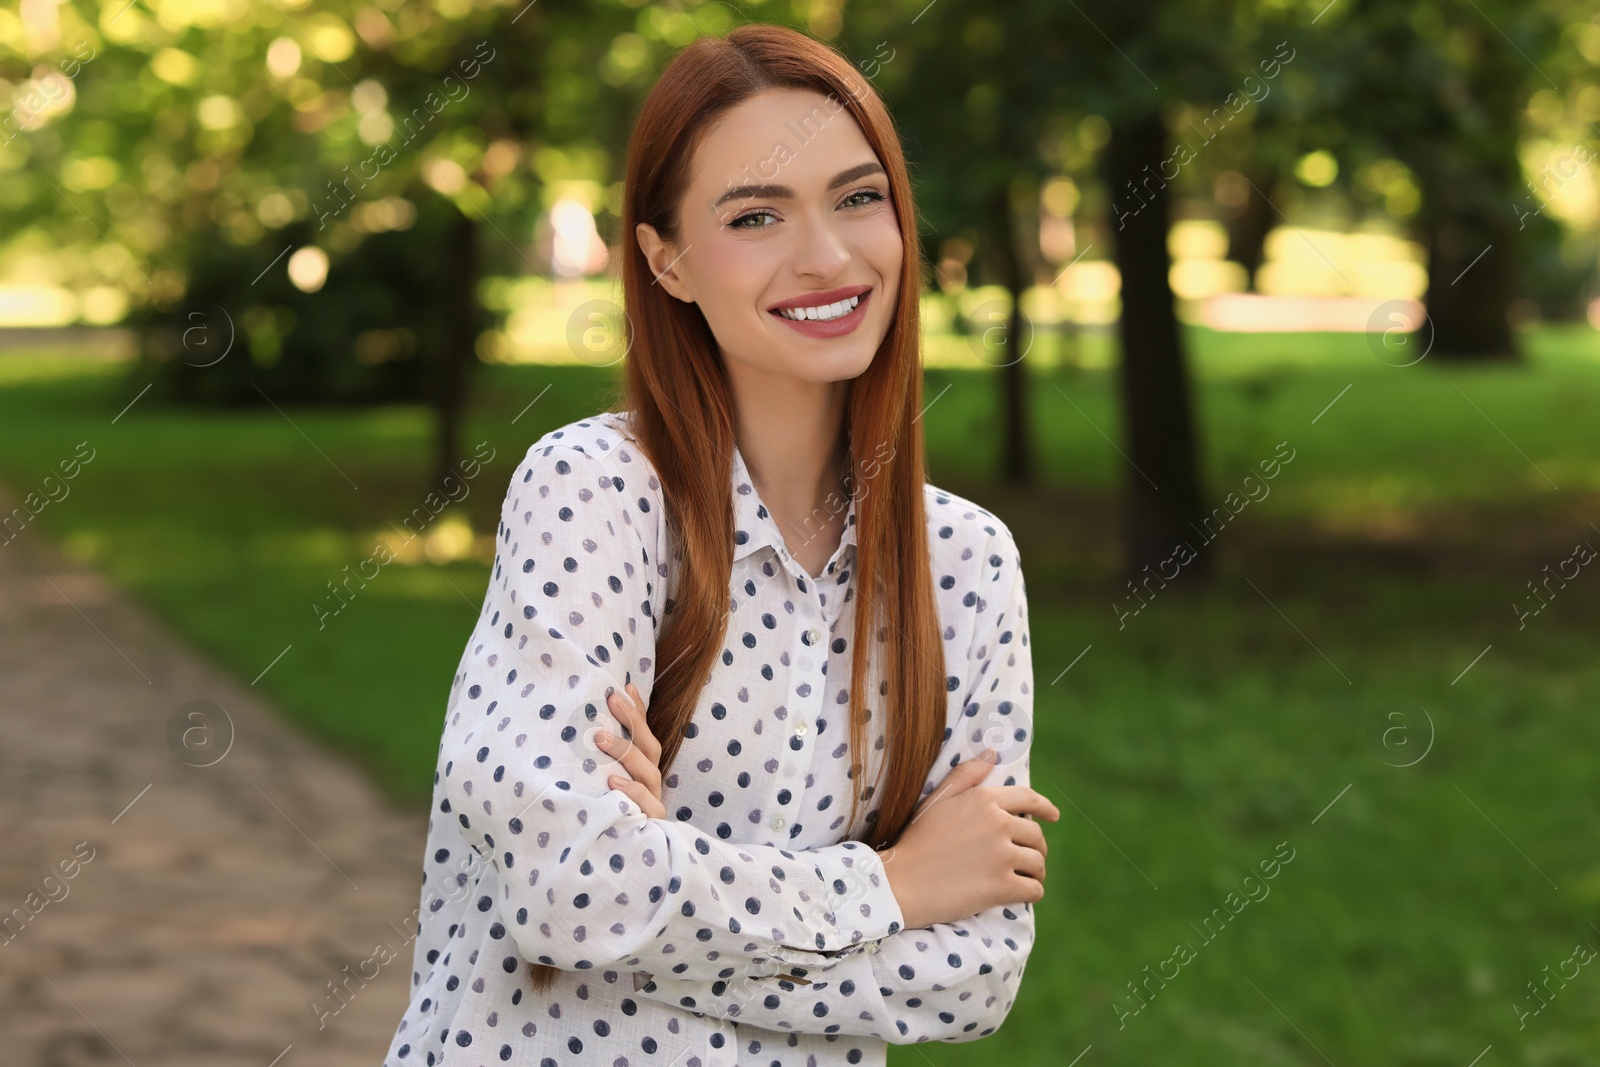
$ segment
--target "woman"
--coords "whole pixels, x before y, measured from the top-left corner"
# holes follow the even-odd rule
[[[385,1064],[883,1064],[886,1043],[977,1040],[999,1026],[1015,999],[1045,878],[1043,827],[1060,812],[1027,784],[1033,690],[1023,580],[1010,530],[984,509],[925,483],[918,348],[919,244],[905,161],[885,108],[842,56],[795,31],[752,25],[690,45],[664,72],[637,119],[626,175],[624,285],[629,327],[625,390],[617,409],[549,432],[526,452],[504,499],[487,602],[453,680],[439,754],[411,998]]]

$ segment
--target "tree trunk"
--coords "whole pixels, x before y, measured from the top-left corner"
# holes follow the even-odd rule
[[[477,224],[458,210],[451,221],[443,256],[447,265],[447,286],[442,302],[444,326],[440,333],[444,349],[439,353],[434,385],[430,393],[435,415],[434,453],[431,486],[439,486],[462,458],[461,441],[466,401],[475,354],[477,316],[475,298],[479,269]]]
[[[1123,521],[1129,573],[1138,574],[1147,564],[1154,572],[1187,542],[1193,557],[1180,561],[1183,571],[1202,577],[1210,572],[1210,556],[1192,524],[1201,518],[1198,460],[1188,377],[1170,281],[1171,262],[1168,247],[1170,195],[1157,169],[1167,154],[1168,135],[1158,110],[1114,126],[1105,156],[1105,176],[1112,199],[1112,230],[1121,282],[1122,309],[1118,327],[1122,350],[1119,371],[1127,467],[1124,472]]]
[[[1428,281],[1424,302],[1432,330],[1431,356],[1448,360],[1519,360],[1516,337],[1508,314],[1515,290],[1514,230],[1501,212],[1487,213],[1471,206],[1449,204],[1451,194],[1440,189],[1438,196],[1446,201],[1427,213],[1425,237],[1428,261]]]
[[[1025,354],[1035,338],[1020,305],[1029,274],[1020,260],[1009,188],[1002,186],[995,189],[991,227],[996,243],[994,262],[1003,285],[1010,295],[1010,306],[1000,373],[1001,449],[999,477],[1007,485],[1033,485],[1036,479],[1035,451],[1028,396]]]
[[[1264,249],[1266,238],[1279,220],[1269,198],[1277,176],[1271,168],[1246,165],[1242,170],[1249,183],[1244,204],[1225,221],[1228,240],[1226,259],[1242,266],[1247,274],[1247,291],[1257,292],[1257,273],[1265,257]]]
[[[1466,94],[1453,107],[1462,114],[1451,131],[1455,136],[1412,164],[1424,192],[1421,217],[1428,257],[1428,282],[1424,300],[1434,339],[1430,355],[1443,360],[1518,360],[1518,345],[1509,312],[1516,293],[1517,229],[1511,225],[1516,205],[1526,196],[1518,150],[1525,96],[1525,56],[1493,27],[1469,18],[1472,28],[1461,43],[1477,57],[1453,92]]]

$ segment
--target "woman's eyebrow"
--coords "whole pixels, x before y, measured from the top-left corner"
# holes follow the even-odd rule
[[[786,199],[795,197],[795,190],[789,186],[773,184],[757,184],[731,187],[712,204],[714,208],[732,199]],[[869,174],[886,174],[880,163],[874,161],[857,165],[840,172],[828,184],[827,191],[831,191]]]

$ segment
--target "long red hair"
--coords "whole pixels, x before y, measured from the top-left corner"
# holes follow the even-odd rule
[[[898,302],[885,337],[867,370],[851,382],[847,407],[852,489],[856,500],[855,616],[850,701],[850,779],[855,783],[845,837],[882,847],[896,840],[910,819],[943,741],[947,688],[925,523],[919,311],[922,282],[918,225],[904,153],[886,106],[844,56],[802,33],[774,25],[752,24],[690,44],[670,63],[643,102],[629,147],[621,225],[622,269],[628,344],[622,391],[613,408],[631,415],[631,431],[658,472],[681,558],[674,560],[675,596],[665,604],[655,656],[658,669],[648,703],[647,725],[662,744],[661,771],[666,780],[727,629],[735,515],[730,484],[735,440],[732,399],[713,334],[697,306],[672,298],[658,285],[634,236],[639,223],[650,223],[666,240],[676,240],[693,155],[701,137],[719,115],[760,91],[777,88],[809,89],[837,101],[852,116],[886,172],[903,244]],[[879,806],[858,825],[860,807],[874,798],[878,782],[863,785],[869,719],[875,710],[886,718],[887,753],[879,769]],[[529,963],[534,988],[547,991],[557,969]]]

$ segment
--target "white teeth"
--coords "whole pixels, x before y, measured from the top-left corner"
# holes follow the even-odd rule
[[[825,321],[837,318],[852,311],[860,302],[860,295],[826,305],[802,308],[788,308],[780,309],[780,314],[793,320],[812,320]]]

